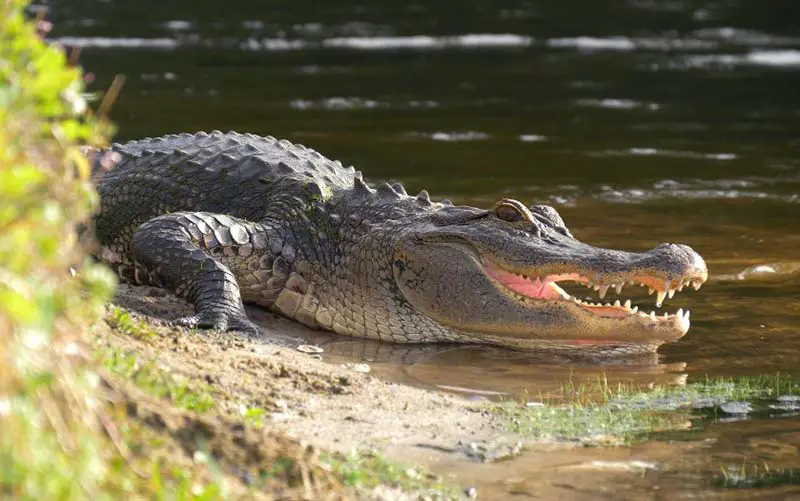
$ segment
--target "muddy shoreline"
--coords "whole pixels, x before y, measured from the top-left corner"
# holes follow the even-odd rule
[[[244,408],[254,407],[266,410],[264,429],[281,430],[293,437],[322,449],[346,453],[352,451],[375,451],[389,459],[436,468],[437,464],[447,464],[450,472],[460,466],[515,455],[531,445],[505,429],[504,423],[487,410],[483,402],[388,381],[367,373],[369,364],[345,364],[326,361],[327,354],[308,353],[297,349],[308,342],[301,331],[303,327],[264,311],[255,311],[261,325],[268,325],[260,339],[227,332],[192,331],[171,326],[167,321],[191,313],[191,306],[161,289],[120,284],[112,303],[128,311],[136,321],[143,320],[160,335],[143,340],[117,334],[109,341],[121,349],[134,351],[147,358],[151,357],[170,372],[213,388],[216,407],[225,414],[239,416]],[[468,479],[455,479],[467,489],[475,485]]]

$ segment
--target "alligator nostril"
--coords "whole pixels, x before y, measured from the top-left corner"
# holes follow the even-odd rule
[[[689,246],[684,244],[666,243],[661,243],[654,250],[668,253],[668,255],[678,259],[682,266],[688,265],[696,272],[700,274],[707,273],[707,265],[703,259],[694,249]]]
[[[668,243],[663,243],[656,246],[655,250],[667,251],[675,253],[683,254],[688,255],[694,254],[694,252],[691,248],[687,246],[682,244]]]
[[[693,260],[697,254],[692,248],[688,246],[683,244],[669,243],[662,243],[657,246],[654,250],[661,251],[665,251],[678,254],[683,255]]]

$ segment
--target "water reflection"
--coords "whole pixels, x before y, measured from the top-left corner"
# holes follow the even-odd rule
[[[579,453],[570,445],[544,445],[533,448],[520,457],[493,464],[478,465],[442,459],[439,465],[446,470],[457,471],[464,478],[482,477],[482,495],[490,499],[524,499],[528,498],[581,500],[704,499],[742,500],[755,499],[796,499],[800,494],[797,459],[800,448],[800,418],[788,417],[783,419],[767,421],[760,420],[708,426],[704,432],[690,431],[670,434],[670,441],[657,439],[630,447],[596,448],[581,448]]]
[[[572,358],[510,350],[489,346],[465,345],[401,345],[339,336],[328,333],[310,330],[282,319],[257,308],[248,308],[248,315],[270,334],[271,341],[291,346],[310,344],[323,348],[323,361],[340,364],[357,362],[369,364],[372,373],[389,379],[424,388],[445,390],[473,398],[511,397],[516,399],[554,394],[569,380],[577,386],[585,384],[590,386],[604,380],[613,385],[619,383],[646,388],[655,384],[681,385],[686,382],[685,363],[677,362],[663,363],[659,355],[653,354],[613,359]]]

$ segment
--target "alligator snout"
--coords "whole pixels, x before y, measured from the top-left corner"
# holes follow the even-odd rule
[[[638,265],[648,267],[654,272],[663,274],[665,279],[674,280],[680,276],[683,281],[692,280],[706,280],[708,276],[707,266],[701,255],[687,245],[671,243],[662,243],[650,251],[646,252]]]

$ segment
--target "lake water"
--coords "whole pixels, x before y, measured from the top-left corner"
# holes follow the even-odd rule
[[[595,245],[641,251],[663,242],[688,243],[705,257],[712,276],[700,292],[685,292],[666,302],[670,310],[690,306],[694,325],[686,337],[647,360],[602,362],[561,360],[495,349],[468,347],[395,347],[328,336],[312,337],[324,345],[331,360],[367,360],[378,374],[408,383],[478,396],[535,394],[558,388],[567,379],[679,384],[706,377],[786,373],[800,378],[800,3],[787,1],[699,0],[413,2],[269,2],[225,1],[118,2],[65,0],[51,6],[47,17],[55,23],[53,38],[82,49],[82,64],[96,76],[94,88],[105,88],[116,73],[128,78],[113,112],[121,140],[201,129],[238,130],[289,138],[362,169],[370,180],[391,178],[455,202],[486,206],[504,196],[556,205],[575,236]],[[800,417],[782,414],[782,418],[713,423],[694,434],[655,440],[630,449],[530,454],[502,466],[481,465],[468,474],[494,495],[564,499],[601,499],[617,488],[616,499],[738,499],[800,496]],[[714,482],[720,471],[753,461],[799,472],[790,480],[755,489],[725,489]],[[642,474],[571,470],[563,464],[622,456],[656,462],[659,466]]]

